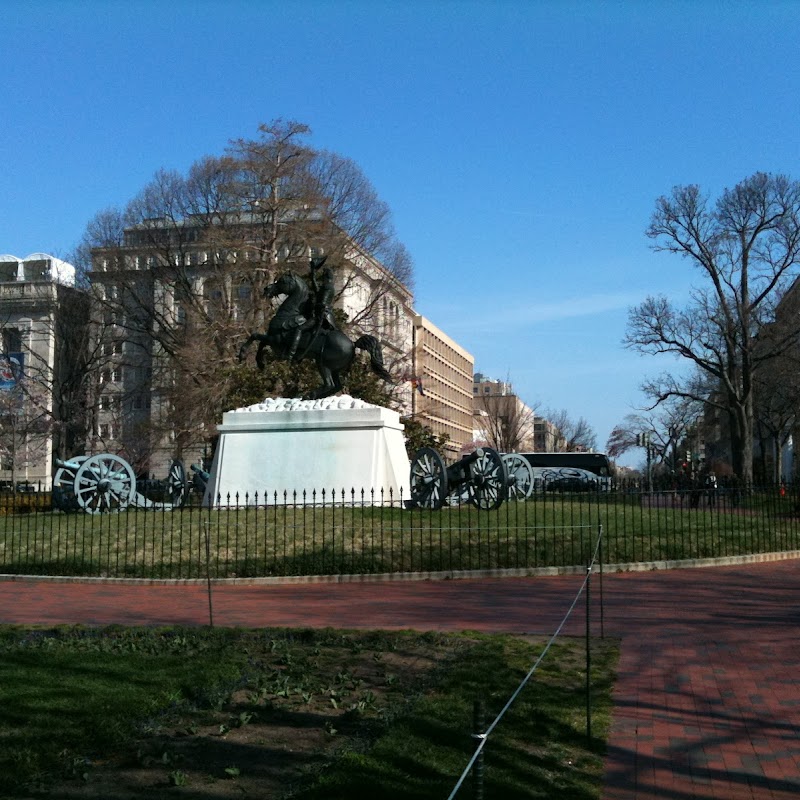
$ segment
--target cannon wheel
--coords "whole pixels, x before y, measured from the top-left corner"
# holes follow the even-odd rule
[[[136,479],[132,467],[121,457],[111,454],[100,454],[87,458],[78,469],[74,481],[75,493],[79,506],[88,513],[101,513],[107,511],[114,511],[126,508],[136,498]]]
[[[507,468],[500,454],[490,448],[482,448],[482,452],[469,466],[471,478],[468,482],[470,501],[478,508],[484,510],[492,510],[498,508],[507,497],[509,481]]]
[[[533,490],[534,480],[533,471],[529,461],[523,456],[513,453],[502,455],[502,458],[508,471],[509,477],[509,486],[508,495],[510,500],[524,500],[531,496]]]
[[[182,508],[186,502],[188,495],[188,486],[185,467],[181,460],[175,459],[171,464],[167,478],[169,495],[173,508]]]
[[[57,468],[53,478],[52,502],[55,509],[66,512],[76,511],[80,508],[75,493],[75,479],[77,468],[63,466]],[[79,466],[89,457],[83,455],[74,457],[69,460]]]
[[[446,504],[450,506],[458,506],[469,501],[469,490],[467,485],[462,483],[454,488],[451,488],[446,499]]]
[[[424,447],[416,452],[411,462],[410,479],[410,488],[411,500],[418,507],[436,510],[442,508],[448,495],[448,484],[447,471],[444,461],[438,452],[432,448]]]

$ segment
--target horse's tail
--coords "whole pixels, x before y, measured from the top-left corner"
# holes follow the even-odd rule
[[[384,365],[381,347],[378,341],[374,336],[368,335],[363,335],[354,342],[354,348],[365,350],[369,354],[371,370],[386,382],[394,383],[392,376],[386,369]]]

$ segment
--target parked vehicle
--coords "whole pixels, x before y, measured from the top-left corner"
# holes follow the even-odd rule
[[[594,479],[583,477],[564,477],[556,479],[544,484],[545,491],[572,492],[598,491],[598,482]]]
[[[534,491],[610,491],[612,487],[612,467],[607,455],[602,453],[564,452],[553,453],[541,452],[519,454],[528,460],[533,470],[534,484]]]

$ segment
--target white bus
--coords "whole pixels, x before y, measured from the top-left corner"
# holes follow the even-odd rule
[[[612,487],[612,467],[607,455],[602,453],[564,452],[551,453],[543,452],[519,453],[528,461],[533,469],[534,491],[610,491]]]

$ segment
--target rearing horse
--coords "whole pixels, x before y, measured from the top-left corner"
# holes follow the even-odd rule
[[[384,366],[380,344],[374,336],[362,335],[354,342],[339,330],[326,328],[318,325],[313,329],[306,329],[309,311],[309,289],[305,281],[296,273],[287,271],[264,289],[264,296],[271,298],[281,295],[287,295],[270,321],[266,333],[253,332],[239,349],[239,361],[243,360],[251,343],[255,341],[259,342],[256,359],[259,368],[264,369],[266,345],[270,347],[277,358],[286,359],[290,357],[291,344],[297,330],[303,327],[298,348],[301,358],[312,358],[315,362],[324,383],[309,394],[305,399],[316,399],[329,396],[342,389],[342,377],[353,364],[356,349],[363,349],[369,354],[371,370],[385,381],[392,382],[392,378]]]

